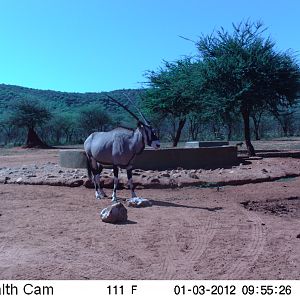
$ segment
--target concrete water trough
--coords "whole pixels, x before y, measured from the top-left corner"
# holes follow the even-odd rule
[[[185,148],[191,148],[208,147],[212,147],[225,146],[229,145],[229,142],[227,141],[190,141],[185,143]]]
[[[166,148],[157,150],[151,149],[146,149],[139,155],[137,155],[133,164],[134,168],[146,170],[158,170],[175,169],[181,166],[183,169],[216,168],[235,165],[238,161],[237,152],[237,147],[233,146],[222,146],[220,147],[183,148]],[[61,167],[72,168],[86,168],[87,161],[84,150],[76,149],[78,150],[61,150],[59,154]],[[104,166],[110,168],[113,166]]]

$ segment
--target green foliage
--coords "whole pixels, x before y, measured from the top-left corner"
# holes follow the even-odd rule
[[[202,112],[201,107],[202,106],[200,94],[201,86],[201,82],[198,75],[201,65],[193,62],[191,58],[185,58],[171,63],[165,62],[164,68],[162,68],[157,72],[152,71],[147,73],[147,77],[149,81],[150,89],[147,90],[143,105],[154,116],[158,110],[166,116],[168,116],[171,127],[170,135],[173,142],[173,146],[177,146],[182,131],[185,125],[188,114],[196,110],[199,114]]]
[[[135,100],[140,92],[140,90],[127,89],[108,92],[90,93],[73,93],[45,90],[34,89],[11,85],[0,84],[0,111],[8,111],[14,104],[20,100],[25,99],[40,101],[42,103],[52,111],[69,112],[75,109],[86,106],[90,104],[100,104],[104,110],[112,111],[119,110],[119,108],[108,100],[106,94],[118,99],[127,105],[129,104],[127,98],[123,95],[125,93]]]
[[[79,116],[78,120],[82,128],[87,134],[96,131],[103,131],[107,129],[112,122],[112,121],[107,112],[106,112],[98,105],[93,104],[95,105],[90,105],[87,107],[81,108],[79,112]]]
[[[158,109],[162,112],[180,118],[184,117],[192,111],[196,109],[196,107],[199,103],[199,90],[200,90],[198,78],[196,75],[198,64],[193,63],[190,58],[185,58],[172,63],[166,61],[164,67],[157,72],[152,71],[147,73],[147,77],[149,81],[150,88],[147,92],[147,97],[144,103],[150,110],[155,111]]]
[[[243,117],[245,140],[250,155],[254,155],[255,153],[250,140],[250,114],[255,111],[266,110],[277,112],[281,106],[289,106],[295,103],[298,97],[300,78],[300,70],[293,56],[288,52],[281,53],[274,49],[275,43],[269,38],[264,38],[262,33],[266,30],[260,22],[254,23],[248,22],[233,25],[233,33],[230,33],[222,28],[214,34],[207,36],[201,37],[197,45],[202,61],[202,91],[211,107],[222,115],[224,120],[232,121],[232,117],[237,113],[241,113]]]
[[[170,137],[175,146],[182,135],[183,139],[214,138],[240,138],[243,134],[249,146],[252,128],[257,138],[291,134],[300,134],[300,106],[298,100],[300,93],[300,69],[292,51],[280,52],[275,49],[275,43],[265,35],[266,30],[260,22],[254,23],[247,21],[233,26],[232,33],[222,28],[208,36],[202,36],[196,44],[199,54],[197,58],[185,58],[172,62],[165,62],[158,71],[147,71],[148,89],[112,91],[108,93],[71,93],[39,90],[0,84],[0,144],[18,143],[23,139],[25,130],[17,127],[37,127],[37,131],[45,141],[55,144],[81,142],[93,131],[109,129],[113,126],[122,125],[132,127],[137,123],[128,113],[107,98],[107,94],[120,101],[136,113],[135,109],[128,99],[126,94],[140,107],[146,116],[159,131],[160,138],[166,139]],[[242,121],[245,129],[242,134]]]
[[[51,114],[48,109],[42,106],[39,102],[26,100],[21,100],[16,103],[11,112],[8,122],[13,125],[19,127],[24,127],[33,129],[37,126],[40,126],[44,124],[51,118]]]
[[[203,71],[202,75],[206,95],[215,101],[217,107],[221,107],[231,111],[246,112],[250,113],[255,107],[274,109],[279,105],[290,105],[294,103],[297,97],[297,91],[299,91],[299,82],[300,74],[299,67],[290,53],[286,52],[284,53],[276,52],[274,48],[274,42],[269,38],[263,38],[263,33],[266,29],[259,22],[255,24],[250,22],[246,22],[235,26],[232,34],[224,30],[223,28],[214,35],[202,37],[197,44],[203,63]]]
[[[125,94],[135,101],[142,90],[122,90],[112,91],[108,93],[72,93],[33,89],[10,85],[0,84],[0,144],[18,144],[24,139],[24,133],[22,128],[17,128],[16,125],[20,123],[27,123],[17,118],[15,125],[9,121],[10,117],[16,115],[16,106],[20,102],[25,101],[29,102],[40,103],[42,107],[51,112],[52,118],[47,121],[43,122],[37,124],[37,130],[42,139],[46,141],[50,144],[73,143],[81,143],[92,130],[98,127],[93,125],[88,128],[82,128],[79,118],[81,111],[85,108],[94,106],[106,112],[111,118],[116,126],[119,124],[127,126],[134,127],[136,123],[127,112],[115,104],[108,100],[106,95],[108,94],[122,102],[133,110],[133,108]]]
[[[62,113],[55,112],[52,117],[50,121],[45,124],[42,131],[44,139],[48,141],[49,143],[58,144],[67,143],[71,141],[70,138],[73,133],[74,135],[74,131],[77,130],[77,126],[78,122],[77,121],[78,115],[75,113],[62,112]]]

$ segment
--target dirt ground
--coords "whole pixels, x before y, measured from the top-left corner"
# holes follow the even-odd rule
[[[138,195],[153,201],[153,207],[141,208],[128,207],[128,223],[115,225],[102,222],[99,215],[101,210],[110,204],[110,199],[98,200],[94,199],[94,191],[83,186],[73,188],[56,186],[36,185],[0,184],[0,279],[247,279],[300,279],[300,176],[271,182],[209,188],[191,187],[168,189],[141,189],[137,191]],[[19,166],[25,164],[46,162],[58,163],[58,155],[56,150],[46,150],[42,151],[15,149],[0,152],[0,167]],[[292,166],[294,162],[298,164],[300,159],[278,159],[278,163],[288,163]],[[122,199],[129,197],[129,190],[120,190],[117,195]]]

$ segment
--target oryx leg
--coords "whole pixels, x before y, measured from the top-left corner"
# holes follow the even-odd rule
[[[103,190],[103,189],[100,182],[100,176],[103,169],[103,167],[93,159],[92,159],[91,163],[92,167],[93,180],[95,188],[95,193],[96,199],[100,199],[106,197],[108,197],[107,196]]]
[[[114,184],[112,197],[112,201],[117,201],[117,197],[116,193],[118,184],[118,166],[114,165],[113,167],[114,179]]]
[[[137,197],[135,192],[134,189],[133,183],[132,180],[132,168],[133,170],[132,166],[131,166],[127,168],[127,175],[128,181],[128,185],[131,191],[132,198],[133,198]]]

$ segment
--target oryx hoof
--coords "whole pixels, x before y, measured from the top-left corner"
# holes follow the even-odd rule
[[[116,203],[119,202],[117,198],[118,197],[112,197],[111,201],[112,203]]]

